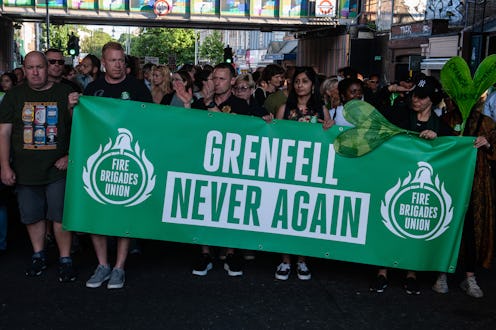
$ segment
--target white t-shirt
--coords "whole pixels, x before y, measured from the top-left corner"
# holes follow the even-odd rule
[[[330,117],[334,120],[336,125],[341,126],[354,127],[354,125],[350,123],[344,118],[343,113],[343,107],[344,106],[340,105],[337,107],[329,110]]]

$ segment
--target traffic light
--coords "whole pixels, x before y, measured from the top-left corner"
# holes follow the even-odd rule
[[[79,38],[73,34],[75,33],[73,31],[69,37],[69,40],[67,46],[67,51],[71,56],[75,56],[79,55]]]
[[[224,48],[224,62],[229,63],[233,63],[233,54],[232,49],[228,44],[226,48]]]

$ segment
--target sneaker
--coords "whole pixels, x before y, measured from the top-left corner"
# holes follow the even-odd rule
[[[482,298],[483,296],[483,292],[478,285],[476,281],[475,276],[470,276],[465,279],[460,285],[461,289],[465,291],[467,295],[468,295],[475,298]]]
[[[412,295],[419,295],[420,293],[420,291],[418,283],[416,279],[416,278],[411,277],[407,277],[405,281],[404,288],[407,294]]]
[[[384,291],[388,286],[388,282],[387,278],[383,275],[377,275],[373,281],[370,286],[370,291],[376,292],[379,293],[383,293]]]
[[[243,274],[240,256],[236,254],[228,254],[225,261],[224,265],[224,269],[227,271],[229,276],[242,276]]]
[[[300,280],[310,280],[311,278],[311,273],[306,264],[304,261],[297,263],[297,275]]]
[[[432,290],[438,293],[443,294],[448,293],[449,290],[447,280],[447,275],[444,273],[440,273],[442,274],[439,274],[436,281],[432,287]]]
[[[112,272],[111,272],[109,281],[107,285],[108,290],[109,289],[119,289],[123,287],[125,282],[125,272],[123,269],[119,268],[113,268]]]
[[[67,262],[63,263],[59,263],[59,270],[58,268],[59,280],[61,282],[72,282],[76,280],[77,276],[77,274],[73,266],[72,262]]]
[[[111,270],[110,266],[98,265],[94,273],[86,283],[86,287],[91,288],[97,288],[99,287],[106,281],[110,278]]]
[[[198,260],[193,269],[192,274],[194,275],[203,276],[207,275],[208,271],[212,269],[213,265],[212,264],[212,260],[209,254],[205,253],[201,254]]]
[[[278,265],[275,275],[275,278],[279,280],[287,280],[289,277],[291,271],[291,267],[289,263],[285,263],[283,262]]]
[[[28,277],[40,276],[45,269],[47,268],[46,261],[44,258],[38,258],[40,257],[36,258],[32,258],[32,261],[25,273]]]

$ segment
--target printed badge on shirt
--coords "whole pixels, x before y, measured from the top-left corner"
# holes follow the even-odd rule
[[[24,125],[23,138],[24,149],[37,150],[52,150],[57,148],[57,135],[58,109],[57,102],[25,102],[22,112],[22,120]]]

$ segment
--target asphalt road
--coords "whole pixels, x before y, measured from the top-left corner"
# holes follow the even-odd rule
[[[403,270],[390,271],[390,286],[383,294],[369,293],[369,281],[374,272],[373,266],[316,259],[308,260],[313,277],[310,281],[299,281],[293,273],[288,281],[274,280],[274,272],[280,257],[272,253],[258,253],[255,260],[246,263],[244,277],[228,278],[220,260],[216,260],[213,268],[205,278],[191,275],[191,266],[198,251],[197,247],[192,245],[154,241],[144,241],[142,255],[130,256],[127,267],[127,280],[124,289],[109,290],[104,286],[97,289],[88,289],[84,285],[96,266],[96,260],[89,239],[81,236],[82,250],[74,255],[74,261],[79,271],[79,279],[73,283],[58,283],[57,277],[56,251],[53,247],[49,253],[51,264],[43,275],[37,278],[26,278],[23,271],[30,260],[30,244],[24,228],[14,219],[10,219],[8,253],[0,257],[0,329],[392,329],[496,329],[496,271],[481,271],[477,277],[485,295],[481,300],[469,297],[457,287],[460,279],[456,274],[449,277],[450,292],[444,295],[436,294],[430,288],[437,274],[427,272],[419,274],[422,293],[418,296],[408,296],[402,288]]]

